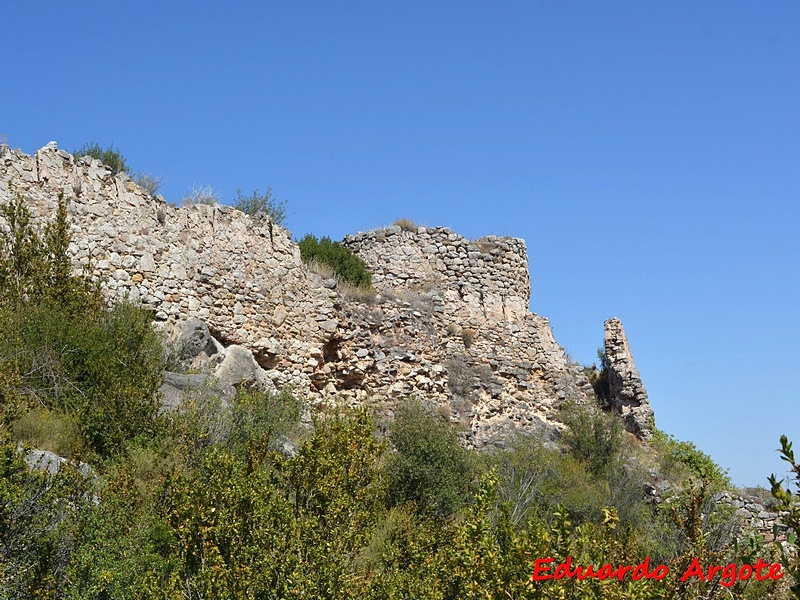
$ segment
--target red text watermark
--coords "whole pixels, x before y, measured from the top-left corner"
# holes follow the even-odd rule
[[[621,582],[628,576],[633,582],[643,579],[662,580],[669,574],[669,568],[665,565],[656,565],[651,567],[650,558],[646,557],[644,561],[635,565],[573,565],[573,560],[570,555],[565,562],[555,564],[555,558],[536,558],[531,580],[536,581],[567,579],[575,578],[579,580],[590,578],[601,580],[617,578]],[[721,586],[731,587],[739,580],[744,581],[753,577],[759,581],[780,579],[784,574],[780,564],[765,562],[762,558],[753,564],[735,564],[702,566],[698,558],[694,558],[689,566],[680,577],[680,582],[693,578],[709,582],[718,575]]]

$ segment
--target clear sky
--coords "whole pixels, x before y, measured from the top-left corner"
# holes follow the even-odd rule
[[[120,150],[134,170],[165,176],[163,195],[175,203],[194,185],[211,185],[229,202],[237,190],[272,187],[275,197],[288,200],[289,227],[297,237],[309,232],[333,237],[386,225],[403,216],[428,226],[445,225],[466,236],[509,235],[527,240],[533,288],[532,310],[550,318],[556,338],[577,361],[593,362],[606,317],[621,317],[661,429],[696,444],[729,470],[737,485],[765,485],[768,474],[786,472],[775,451],[783,432],[800,444],[800,313],[800,2],[681,1],[308,2],[171,2],[44,2],[6,2],[1,13],[4,52],[0,67],[0,134],[29,154],[53,139],[70,152],[91,140]]]

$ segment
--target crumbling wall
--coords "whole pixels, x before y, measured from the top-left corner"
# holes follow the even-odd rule
[[[605,320],[605,353],[608,363],[608,379],[612,406],[622,416],[626,429],[641,438],[647,440],[651,439],[654,422],[654,414],[639,373],[635,366],[630,347],[620,320],[616,318]]]
[[[446,314],[463,322],[478,323],[485,320],[514,322],[523,320],[529,311],[530,289],[527,254],[524,240],[506,237],[488,236],[472,242],[444,227],[405,229],[395,225],[388,228],[346,236],[343,243],[365,261],[373,276],[373,283],[378,288],[405,288],[428,289],[435,287],[440,290]]]
[[[415,395],[437,405],[445,416],[463,426],[466,441],[475,446],[502,445],[515,431],[555,436],[560,428],[558,409],[565,401],[586,402],[591,398],[591,386],[554,340],[548,320],[528,311],[530,287],[524,241],[491,237],[471,242],[444,228],[402,230],[398,227],[348,237],[345,244],[357,251],[372,269],[378,292],[373,298],[354,298],[306,268],[288,231],[266,220],[255,220],[227,206],[176,207],[141,190],[125,174],[115,174],[96,160],[74,157],[50,143],[32,156],[0,146],[0,203],[20,193],[38,220],[52,217],[60,193],[68,198],[73,241],[69,249],[76,269],[90,268],[111,301],[126,296],[152,310],[157,320],[176,328],[190,317],[201,318],[222,346],[240,345],[253,353],[264,374],[277,387],[289,385],[312,402],[369,403],[389,419],[397,403]]]

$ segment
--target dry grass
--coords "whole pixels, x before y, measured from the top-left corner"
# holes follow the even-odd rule
[[[482,238],[476,241],[475,240],[475,245],[482,253],[487,254],[492,253],[490,252],[498,247],[496,242]]]
[[[402,218],[396,220],[393,224],[400,227],[402,230],[416,233],[419,226],[411,220],[406,218]]]
[[[181,205],[185,207],[194,206],[199,204],[210,205],[215,205],[220,203],[220,197],[217,191],[210,185],[202,186],[195,185],[192,189],[190,189],[181,201]]]
[[[364,304],[372,304],[376,301],[377,293],[373,287],[357,286],[350,283],[342,279],[334,270],[330,265],[315,260],[305,265],[310,271],[319,275],[325,279],[333,279],[336,283],[336,288],[343,300],[358,302]]]
[[[12,436],[15,442],[42,450],[48,450],[66,458],[73,458],[81,454],[82,444],[79,427],[73,419],[59,412],[37,407],[23,414],[12,426]]]

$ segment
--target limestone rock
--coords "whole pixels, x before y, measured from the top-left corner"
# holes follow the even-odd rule
[[[171,372],[165,372],[162,385],[158,392],[161,404],[161,412],[171,412],[177,410],[187,398],[192,398],[201,402],[205,400],[220,400],[222,407],[229,407],[237,392],[230,384],[221,381],[207,374],[183,374]]]

